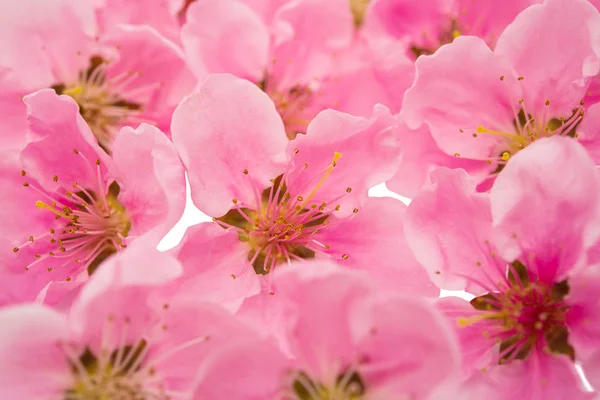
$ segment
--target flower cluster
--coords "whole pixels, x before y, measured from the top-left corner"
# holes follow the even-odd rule
[[[600,0],[18,0],[0,4],[0,254],[0,400],[580,400],[600,397]],[[187,207],[195,207],[208,217],[166,250],[156,248],[181,219]],[[374,187],[386,187],[398,195],[372,197]]]

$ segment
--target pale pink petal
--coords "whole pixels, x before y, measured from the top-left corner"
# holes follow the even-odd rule
[[[230,73],[242,78],[258,82],[262,80],[269,58],[269,33],[267,27],[257,14],[242,2],[237,0],[224,0],[216,2],[211,0],[196,0],[189,8],[186,14],[187,21],[182,31],[182,41],[192,69],[196,76],[200,79],[211,73]]]
[[[358,302],[373,291],[366,275],[349,272],[331,264],[316,261],[309,263],[299,263],[283,269],[275,278],[276,295],[283,296],[289,302],[286,315],[287,319],[288,335],[292,350],[301,366],[309,371],[311,376],[317,377],[324,382],[333,382],[340,372],[339,366],[347,365],[352,359],[354,344],[350,329],[352,311]]]
[[[69,388],[72,384],[71,369],[64,354],[57,343],[68,341],[65,316],[51,309],[37,305],[24,305],[4,308],[0,312],[0,376],[0,398],[5,399],[34,400],[42,399],[55,400],[63,399],[65,389]]]
[[[488,44],[493,47],[493,45],[504,30],[515,18],[521,11],[533,4],[539,3],[543,0],[507,0],[500,2],[493,0],[458,0],[457,3],[458,8],[457,19],[458,28],[461,34],[477,36],[484,38]]]
[[[251,329],[243,324],[236,318],[221,308],[207,303],[202,303],[200,299],[172,299],[167,302],[161,319],[161,323],[156,325],[148,335],[151,344],[146,359],[146,365],[153,366],[157,375],[162,378],[162,383],[171,391],[176,392],[187,393],[193,388],[201,366],[208,362],[212,352],[235,339],[251,337],[254,333]]]
[[[441,151],[431,135],[427,126],[423,125],[419,128],[414,130],[402,125],[399,131],[398,139],[402,150],[402,160],[396,174],[385,183],[389,189],[405,197],[414,198],[427,180],[428,174],[438,167],[444,166],[452,169],[461,168],[467,171],[481,181],[488,177],[492,166],[485,161],[466,159],[449,155]]]
[[[481,38],[473,37],[459,37],[452,44],[441,47],[436,53],[430,56],[421,56],[416,62],[417,75],[414,84],[405,94],[402,113],[408,126],[414,130],[424,123],[430,127],[432,136],[443,151],[450,155],[479,159],[486,159],[491,156],[499,140],[504,140],[499,136],[480,134],[475,134],[480,126],[497,131],[514,132],[513,120],[520,95],[517,77],[507,60],[493,53]]]
[[[577,128],[578,141],[584,146],[590,156],[596,164],[600,164],[600,104],[594,104],[586,110],[582,123]]]
[[[525,361],[514,361],[507,365],[499,365],[484,371],[476,371],[473,377],[466,382],[461,392],[461,399],[468,400],[501,400],[521,398],[531,400],[574,400],[591,399],[595,397],[594,393],[584,392],[583,386],[575,370],[572,362],[565,356],[557,356],[534,353]]]
[[[59,96],[51,89],[44,89],[23,98],[28,108],[28,144],[21,154],[21,159],[27,174],[35,178],[48,190],[52,190],[62,185],[67,191],[72,190],[74,183],[93,190],[99,187],[96,161],[100,160],[100,168],[103,173],[110,164],[110,160],[106,154],[98,145],[96,139],[79,113],[78,105],[69,96]],[[54,182],[54,176],[58,176],[58,181]]]
[[[455,297],[445,297],[437,300],[435,304],[438,309],[443,313],[453,329],[458,339],[462,364],[462,373],[466,377],[479,373],[479,371],[497,363],[498,357],[497,348],[494,341],[485,333],[489,326],[484,324],[460,324],[460,319],[476,318],[481,315],[481,311],[477,310],[467,301],[461,298]]]
[[[171,8],[169,2],[162,0],[96,0],[96,13],[99,24],[102,31],[107,31],[119,24],[147,25],[152,27],[169,39],[175,41],[179,41],[179,33],[180,29],[176,14]]]
[[[284,151],[288,141],[285,133],[283,124],[270,98],[255,85],[248,81],[237,78],[231,75],[210,75],[196,91],[184,99],[173,114],[172,131],[173,140],[187,169],[194,203],[201,210],[211,216],[219,217],[225,214],[230,207],[232,199],[239,198],[247,204],[253,197],[249,184],[251,179],[260,187],[266,187],[270,185],[269,181],[282,173],[285,159]],[[250,174],[243,174],[246,169]]]
[[[24,90],[31,91],[59,83],[69,78],[75,79],[79,71],[87,66],[93,47],[96,25],[93,10],[89,2],[74,0],[58,0],[50,2],[42,0],[27,0],[15,2],[4,3],[0,15],[0,66],[9,69],[8,79],[19,83]]]
[[[341,221],[332,221],[330,225],[318,233],[317,240],[329,245],[333,251],[349,255],[346,260],[337,260],[341,265],[357,269],[366,270],[381,288],[424,296],[438,297],[439,289],[433,285],[426,271],[414,258],[405,238],[403,225],[406,206],[399,201],[391,198],[370,198],[356,216]]]
[[[198,381],[193,400],[203,400],[207,399],[216,400],[262,400],[278,398],[285,388],[286,373],[289,369],[291,363],[281,354],[270,338],[266,339],[260,339],[251,337],[245,340],[239,340],[212,353],[200,371]]]
[[[408,395],[415,399],[430,399],[429,395],[443,388],[448,389],[458,381],[459,356],[457,343],[450,326],[432,304],[422,299],[394,295],[370,299],[363,303],[353,312],[352,321],[358,341],[357,350],[368,359],[368,363],[360,372],[365,381],[369,398],[378,399],[402,398]],[[452,392],[446,391],[447,397]]]
[[[598,73],[600,68],[600,47],[598,47],[598,35],[600,35],[600,14],[587,0],[546,0],[544,4],[532,6],[521,13],[499,38],[496,49],[496,53],[507,57],[519,75],[524,77],[522,84],[527,112],[541,116],[546,107],[545,102],[550,99],[550,114],[556,116],[568,116],[584,97],[590,78]]]
[[[600,339],[600,299],[597,295],[600,289],[600,270],[598,266],[587,268],[569,277],[568,281],[569,293],[567,300],[568,308],[566,315],[566,322],[570,330],[569,340],[576,350],[576,358],[586,360],[589,353],[597,348],[597,344]]]
[[[538,140],[514,156],[499,175],[491,191],[492,212],[499,251],[510,261],[522,255],[528,257],[529,268],[538,274],[539,278],[549,282],[562,279],[585,255],[585,251],[597,241],[600,235],[600,180],[595,165],[580,144],[568,137],[554,137]]]
[[[481,287],[481,282],[487,285],[489,275],[495,284],[500,275],[491,258],[492,246],[485,243],[492,238],[492,223],[488,195],[475,192],[475,181],[462,170],[451,170],[440,168],[430,174],[431,183],[424,186],[422,192],[413,199],[407,211],[405,228],[406,238],[417,259],[428,271],[434,282],[443,289],[456,290],[464,289],[472,293],[487,291]]]
[[[152,230],[157,242],[173,227],[182,216],[185,204],[185,180],[184,169],[174,146],[162,132],[153,126],[143,124],[136,129],[125,127],[119,132],[112,146],[112,154],[115,170],[111,171],[121,189],[118,198],[121,204],[125,207],[127,215],[132,224],[130,235],[137,236]]]
[[[137,341],[147,329],[148,325],[156,322],[159,307],[152,300],[151,294],[158,288],[168,284],[181,274],[181,265],[174,257],[156,250],[152,244],[142,238],[136,241],[125,250],[105,261],[94,273],[71,308],[70,321],[71,329],[82,337],[94,350],[98,350],[103,335],[118,338],[124,335],[123,340],[130,343]]]
[[[287,25],[290,32],[290,39],[277,42],[272,51],[272,56],[275,61],[271,67],[270,76],[277,82],[279,86],[288,88],[298,84],[308,82],[329,72],[335,66],[331,64],[333,52],[349,46],[353,35],[352,17],[346,0],[330,0],[326,2],[319,0],[301,0],[293,2],[288,2],[279,9],[275,16],[275,22],[279,25]]]
[[[193,297],[218,304],[234,311],[238,309],[243,299],[257,295],[260,291],[260,282],[248,260],[249,246],[239,240],[237,233],[226,231],[213,222],[207,222],[188,228],[184,237],[178,247],[173,250],[184,269],[183,275],[174,288],[176,292],[175,296]]]
[[[196,83],[194,76],[188,67],[182,51],[174,44],[160,35],[157,31],[148,26],[119,25],[103,35],[100,43],[104,46],[116,50],[114,54],[109,55],[111,62],[107,69],[107,79],[112,79],[115,83],[115,89],[125,100],[141,105],[143,110],[139,118],[157,124],[163,130],[168,131],[171,120],[171,114],[181,99],[193,89]],[[144,8],[151,7],[145,4]]]
[[[332,110],[324,110],[309,125],[307,134],[299,136],[288,144],[288,155],[296,167],[291,179],[290,190],[296,192],[299,187],[306,188],[306,199],[314,188],[319,188],[309,200],[318,204],[324,201],[328,203],[337,198],[336,204],[342,206],[336,215],[342,217],[352,214],[354,208],[359,207],[366,201],[369,188],[390,178],[395,172],[400,159],[400,151],[396,139],[397,121],[384,106],[377,105],[370,118],[357,117]],[[341,154],[330,174],[320,188],[316,186],[321,177],[331,165],[336,153]],[[306,162],[309,168],[303,168]]]

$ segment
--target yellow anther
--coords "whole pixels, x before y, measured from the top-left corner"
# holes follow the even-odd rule
[[[460,36],[461,34],[462,33],[458,30],[453,30],[452,32],[452,36],[454,39]]]
[[[351,193],[352,192],[352,188],[350,187],[349,186],[346,190],[347,193]]]
[[[349,257],[349,255],[347,254],[343,254],[342,257],[342,259],[347,260]]]
[[[510,153],[505,151],[501,155],[502,160],[504,161],[508,161],[510,157]]]
[[[331,167],[328,167],[320,181],[317,184],[313,190],[304,201],[301,206],[301,208],[305,208],[303,207],[311,200],[321,187],[331,173],[336,163],[340,158],[342,154],[338,152],[334,152],[334,155],[333,160],[330,166]]]
[[[21,170],[20,174],[22,175],[20,176],[25,176],[26,175],[26,171],[22,170]]]
[[[500,79],[502,81],[504,81],[505,77],[506,76],[501,76]]]
[[[246,169],[244,169],[243,172],[243,174],[247,174],[246,175],[250,172]]]
[[[82,94],[83,90],[83,87],[81,86],[74,86],[76,87],[68,88],[67,88],[63,90],[63,94],[67,95],[71,97],[76,96]]]

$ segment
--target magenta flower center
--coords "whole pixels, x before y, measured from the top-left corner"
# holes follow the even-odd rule
[[[46,263],[48,272],[70,268],[75,264],[79,265],[90,273],[107,257],[125,246],[125,239],[131,226],[125,209],[117,199],[119,188],[115,182],[107,188],[100,182],[96,191],[90,191],[73,182],[73,191],[58,191],[51,194],[32,184],[27,182],[23,185],[38,191],[46,200],[37,200],[36,205],[39,211],[53,216],[52,223],[47,232],[29,236],[28,241],[12,249],[15,253],[25,251],[32,256],[32,261],[25,266],[25,270],[41,267],[40,263]],[[72,279],[66,276],[66,282]],[[58,183],[58,176],[53,178]]]
[[[214,220],[225,228],[236,230],[241,241],[246,242],[250,247],[249,260],[258,274],[265,274],[271,271],[277,264],[315,257],[315,253],[321,253],[347,260],[348,254],[338,254],[327,244],[320,241],[318,237],[319,232],[327,228],[331,222],[331,217],[341,207],[334,203],[353,190],[347,187],[345,193],[327,202],[315,203],[311,201],[324,184],[336,165],[337,160],[341,157],[341,153],[336,153],[332,162],[325,170],[312,178],[302,187],[291,190],[288,184],[288,175],[285,173],[279,177],[271,180],[273,186],[261,192],[253,185],[255,204],[244,205],[237,199],[233,199],[234,208],[224,216]],[[305,174],[309,167],[306,163],[300,172]],[[243,170],[244,174],[248,175],[248,170]],[[359,211],[355,208],[354,213]]]
[[[107,78],[108,63],[100,57],[93,57],[87,70],[81,71],[76,80],[52,86],[57,93],[67,95],[74,99],[79,106],[81,115],[86,121],[97,138],[101,146],[106,149],[110,149],[110,144],[121,127],[126,124],[131,125],[142,122],[140,115],[143,111],[141,104],[126,100],[130,95],[138,96],[153,89],[157,85],[129,88],[141,75],[133,71],[129,71],[118,76]]]
[[[506,363],[516,359],[525,359],[531,351],[537,348],[544,351],[565,354],[574,359],[573,349],[568,342],[568,333],[565,318],[568,308],[564,300],[568,292],[568,285],[566,281],[549,285],[536,282],[530,282],[526,272],[520,263],[515,262],[505,284],[499,285],[501,291],[493,292],[477,297],[470,302],[477,311],[473,316],[459,319],[459,323],[463,326],[477,324],[481,326],[483,335],[499,344],[499,363]]]

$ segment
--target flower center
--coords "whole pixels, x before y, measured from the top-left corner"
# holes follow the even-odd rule
[[[356,371],[350,370],[339,375],[336,379],[335,384],[327,386],[317,381],[311,379],[306,373],[302,372],[297,373],[292,384],[292,395],[284,398],[287,400],[358,400],[362,399],[365,393],[365,387],[364,382],[359,374]]]
[[[568,341],[568,332],[565,321],[567,306],[563,300],[570,290],[567,281],[563,281],[550,286],[537,282],[530,282],[527,270],[521,262],[516,261],[510,265],[507,281],[497,286],[501,291],[488,293],[473,299],[470,304],[479,312],[473,316],[459,319],[459,323],[463,326],[474,324],[482,324],[483,332],[485,336],[499,344],[499,364],[507,363],[515,359],[526,359],[532,350],[539,346],[546,351],[558,354],[565,354],[574,359],[574,350]]]
[[[555,135],[568,136],[575,138],[577,137],[576,128],[582,120],[584,115],[583,107],[579,107],[572,112],[571,117],[549,118],[546,111],[541,119],[536,119],[523,108],[517,113],[513,122],[514,130],[511,132],[489,129],[482,126],[478,126],[472,135],[475,139],[479,134],[484,134],[493,135],[504,139],[497,159],[487,161],[490,163],[497,162],[500,170],[516,152],[523,149],[536,140],[545,137],[550,137]],[[550,101],[546,101],[546,106],[550,105]],[[524,105],[521,99],[519,104]]]
[[[140,74],[132,71],[111,78],[107,77],[108,62],[97,56],[93,56],[90,61],[90,65],[88,69],[80,72],[75,82],[57,84],[51,87],[59,94],[71,96],[79,106],[81,116],[85,119],[102,147],[108,151],[111,143],[121,126],[128,123],[142,122],[139,116],[143,111],[141,104],[126,100],[123,96],[127,94],[132,94],[133,90],[126,87],[139,78]],[[139,88],[144,91],[147,88]]]
[[[72,357],[69,352],[69,361],[75,378],[75,384],[66,391],[64,400],[144,400],[148,399],[169,400],[168,396],[163,393],[148,392],[143,386],[143,381],[149,377],[142,374],[141,364],[147,351],[147,343],[142,340],[133,346],[125,346],[114,351],[109,355],[95,356],[88,347],[80,357]],[[147,374],[152,371],[142,371]]]
[[[275,87],[276,85],[270,82],[267,78],[257,84],[268,95],[274,103],[279,114],[283,121],[288,139],[293,140],[299,134],[305,134],[309,123],[314,116],[310,112],[309,107],[314,97],[315,91],[306,85],[297,85],[289,89],[282,91]]]
[[[213,219],[223,227],[237,231],[240,240],[247,243],[250,249],[248,257],[257,274],[268,274],[277,264],[293,260],[313,258],[317,252],[347,260],[348,254],[336,254],[329,245],[319,242],[317,234],[329,225],[334,212],[341,208],[334,203],[351,192],[351,188],[346,188],[346,193],[327,202],[311,203],[312,199],[323,185],[335,167],[342,154],[336,152],[332,162],[323,172],[310,179],[307,184],[291,191],[286,172],[273,180],[271,186],[261,192],[253,186],[255,205],[244,205],[238,199],[233,199],[234,208],[222,217]],[[299,173],[303,173],[309,168],[306,163]],[[309,184],[318,179],[317,183],[310,189]],[[243,174],[248,175],[248,171],[244,169]],[[359,211],[355,208],[354,213]]]
[[[350,9],[353,15],[355,28],[361,27],[364,22],[366,15],[367,9],[371,0],[350,0]]]
[[[432,55],[440,46],[447,44],[452,43],[454,39],[463,34],[459,28],[458,23],[455,19],[451,19],[448,27],[442,31],[438,37],[431,38],[427,33],[423,33],[423,37],[420,44],[412,44],[410,49],[416,59],[417,58],[422,55]]]
[[[25,266],[25,270],[29,270],[42,262],[54,259],[65,261],[57,268],[62,268],[74,263],[82,265],[91,274],[103,260],[125,246],[125,238],[130,230],[131,224],[125,209],[118,199],[120,187],[114,182],[103,192],[101,184],[96,192],[80,187],[77,183],[73,183],[74,191],[55,192],[52,196],[42,189],[25,181],[24,186],[35,189],[48,201],[37,200],[36,206],[39,210],[53,214],[55,222],[47,233],[35,236],[31,235],[25,243],[12,249],[15,253],[25,250],[32,254],[35,260]],[[47,270],[51,272],[56,268],[53,263]],[[54,176],[54,181],[58,183],[58,177]],[[70,281],[71,277],[67,277],[65,281]]]

